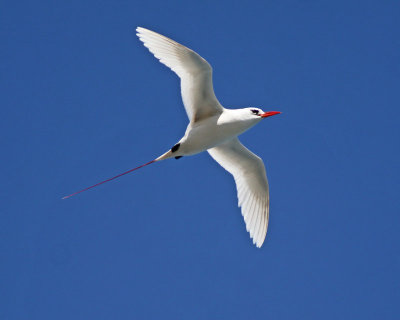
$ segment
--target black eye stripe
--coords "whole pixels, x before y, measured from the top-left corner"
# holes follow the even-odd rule
[[[259,114],[259,110],[255,109],[251,109],[251,112],[254,114],[258,115]]]

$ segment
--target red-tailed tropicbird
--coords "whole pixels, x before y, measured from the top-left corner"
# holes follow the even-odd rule
[[[240,143],[238,136],[258,123],[263,119],[281,113],[277,111],[265,112],[258,108],[226,109],[219,102],[214,93],[212,79],[212,68],[205,59],[192,50],[166,37],[139,26],[136,30],[139,38],[154,56],[178,75],[181,81],[181,93],[184,106],[190,121],[182,139],[163,155],[145,164],[62,198],[67,198],[114,179],[157,161],[191,155],[206,151],[225,169],[233,175],[237,188],[238,204],[241,209],[247,229],[256,247],[261,247],[266,237],[269,217],[269,190],[265,167],[261,158],[250,151]]]

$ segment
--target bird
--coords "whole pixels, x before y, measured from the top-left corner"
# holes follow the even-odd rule
[[[233,176],[236,185],[238,202],[246,227],[254,244],[259,248],[263,245],[267,233],[269,218],[269,187],[264,164],[262,159],[245,147],[239,140],[238,136],[268,117],[282,113],[278,111],[264,111],[259,108],[250,107],[239,109],[229,109],[222,106],[214,94],[212,76],[213,70],[209,63],[196,52],[181,44],[169,38],[158,33],[142,27],[136,27],[136,34],[145,47],[163,64],[170,68],[180,79],[180,87],[183,104],[189,119],[189,123],[183,137],[166,152],[153,160],[130,170],[64,197],[65,199],[109,181],[156,162],[172,158],[178,159],[205,151],[221,166]]]

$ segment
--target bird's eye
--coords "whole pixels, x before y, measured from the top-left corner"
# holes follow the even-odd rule
[[[259,113],[259,110],[255,109],[251,109],[251,112],[256,115],[260,114]]]

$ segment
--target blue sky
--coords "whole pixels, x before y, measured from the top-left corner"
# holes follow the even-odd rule
[[[1,101],[0,136],[2,147],[0,233],[0,319],[398,319],[400,315],[399,196],[399,117],[400,43],[399,2],[395,1],[185,1],[30,1],[2,2],[0,12]],[[269,230],[264,246],[259,250],[252,245],[238,209],[233,179],[206,154],[161,162],[67,200],[61,197],[155,158],[176,143],[183,134],[188,121],[180,98],[178,77],[158,62],[139,42],[133,29],[141,25],[166,35],[197,51],[213,65],[215,94],[224,106],[234,108],[254,106],[284,112],[263,122],[241,136],[242,143],[265,160],[270,186],[271,205]]]

